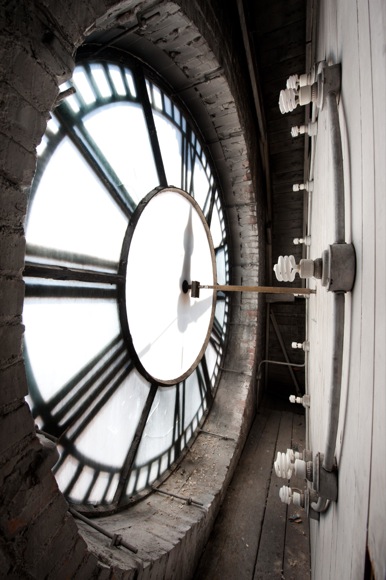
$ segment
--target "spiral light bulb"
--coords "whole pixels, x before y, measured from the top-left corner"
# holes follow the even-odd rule
[[[282,486],[279,491],[279,496],[282,502],[288,504],[288,505],[292,503],[298,506],[303,507],[304,501],[300,492],[293,490],[287,486]]]
[[[308,235],[303,238],[294,238],[293,240],[293,244],[295,245],[304,244],[308,247],[311,243],[311,236]]]
[[[291,457],[287,450],[287,453],[279,452],[277,453],[277,457],[274,466],[276,475],[281,478],[290,479],[294,468],[294,464],[291,460]]]
[[[288,88],[280,91],[279,102],[279,106],[281,114],[287,113],[293,111],[297,107],[298,103],[298,95],[295,89],[291,88]]]
[[[307,134],[311,137],[316,135],[317,133],[317,123],[315,122],[310,122],[306,125],[294,126],[291,129],[291,136],[295,138],[299,136],[300,135]]]
[[[303,130],[302,132],[302,127],[305,127],[303,126],[293,126],[291,129],[291,135],[294,139],[295,138],[300,134],[304,134],[305,131]]]
[[[278,261],[275,265],[273,269],[275,273],[276,277],[278,281],[291,282],[295,279],[295,276],[298,271],[298,267],[296,264],[294,256],[290,255],[291,256],[279,256]]]
[[[286,85],[287,89],[297,89],[299,85],[299,76],[296,74],[292,75],[287,79]]]
[[[286,486],[282,486],[279,491],[279,496],[282,502],[289,505],[292,501],[292,490],[290,487]]]

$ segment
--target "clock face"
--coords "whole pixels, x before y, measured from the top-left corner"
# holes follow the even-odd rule
[[[191,196],[176,188],[155,189],[138,207],[129,226],[127,238],[128,256],[122,258],[126,264],[126,284],[124,317],[126,313],[128,334],[137,366],[150,381],[162,384],[174,384],[188,377],[201,359],[210,338],[215,310],[215,293],[212,289],[201,290],[199,297],[193,297],[182,289],[184,281],[203,280],[214,286],[216,277],[215,256],[209,228],[198,205]],[[156,243],[149,245],[149,231]]]
[[[174,465],[207,414],[216,391],[228,324],[228,301],[224,294],[207,291],[197,300],[182,292],[182,282],[197,279],[203,284],[228,283],[228,255],[225,224],[220,196],[209,160],[192,125],[182,108],[140,67],[90,61],[75,68],[73,82],[77,92],[55,109],[38,152],[38,166],[32,189],[26,227],[27,248],[25,272],[26,293],[23,317],[25,328],[24,353],[30,394],[28,400],[38,428],[57,440],[61,458],[54,469],[59,486],[69,500],[86,510],[113,511],[139,498]]]

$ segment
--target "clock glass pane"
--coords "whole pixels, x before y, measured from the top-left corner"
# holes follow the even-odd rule
[[[114,300],[106,300],[90,298],[74,299],[62,297],[54,297],[43,299],[39,297],[26,296],[23,315],[24,323],[28,329],[25,336],[25,345],[27,349],[32,371],[36,382],[39,386],[40,395],[44,401],[49,401],[60,388],[65,384],[83,367],[94,357],[96,352],[101,352],[105,345],[118,335],[120,331],[117,307]],[[63,352],[66,356],[66,363],[63,365]],[[77,328],[77,333],[73,332],[73,328]]]
[[[31,190],[26,227],[27,248],[24,274],[26,293],[23,320],[25,327],[25,359],[29,389],[28,401],[39,430],[56,442],[61,456],[54,470],[60,489],[80,510],[107,513],[121,508],[149,493],[157,480],[173,467],[205,419],[216,392],[228,326],[228,298],[223,294],[202,288],[199,300],[182,291],[182,282],[196,279],[203,284],[227,283],[229,275],[227,237],[221,197],[208,152],[203,149],[199,135],[184,106],[164,90],[162,81],[128,56],[124,63],[84,60],[75,69],[72,81],[61,86],[62,91],[73,86],[76,90],[54,110],[39,148],[37,170]]]
[[[126,372],[122,366],[112,379],[112,382],[118,380],[119,385],[100,410],[90,421],[77,438],[77,447],[79,452],[94,461],[109,468],[113,467],[118,469],[123,463],[134,437],[137,425],[148,395],[149,387],[139,373],[134,371],[130,377],[121,377]],[[104,394],[102,393],[91,404],[88,410],[92,412],[92,408]],[[80,419],[68,433],[69,438],[79,425]]]
[[[182,133],[180,127],[172,122],[169,118],[162,115],[158,112],[155,111],[154,118],[162,155],[167,179],[168,183],[177,186],[181,186],[181,159]]]
[[[173,433],[175,426],[175,416],[176,394],[177,386],[158,389],[157,394],[154,400],[138,451],[136,462],[136,467],[140,469],[143,465],[152,467],[149,469],[150,480],[155,480],[165,469],[161,469],[162,459],[165,453],[167,454],[172,447],[173,437]],[[159,470],[159,473],[152,477],[150,471]],[[145,482],[140,482],[141,487],[145,486]],[[143,474],[148,471],[143,469]]]
[[[30,245],[69,252],[74,252],[98,257],[100,259],[119,261],[123,237],[127,223],[124,214],[111,198],[88,164],[79,154],[75,146],[68,137],[64,137],[53,154],[41,179],[33,201],[33,208],[28,219],[27,238]],[[101,235],[107,228],[109,236]]]
[[[157,181],[156,168],[142,107],[138,104],[128,103],[115,103],[102,108],[86,117],[84,121],[85,127],[106,159],[136,204],[152,189]],[[130,157],[130,163],[126,162]]]

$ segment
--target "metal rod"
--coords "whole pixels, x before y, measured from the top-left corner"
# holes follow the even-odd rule
[[[78,512],[74,508],[69,507],[69,511],[75,518],[79,519],[89,526],[114,541],[112,545],[117,546],[121,545],[134,553],[138,553],[138,549],[129,543],[122,539],[122,537],[118,534],[110,532],[106,530]]]
[[[332,167],[333,187],[333,191],[335,210],[335,243],[345,243],[345,200],[344,183],[343,156],[337,97],[334,91],[325,96],[330,119],[331,150],[333,162]]]
[[[343,350],[345,314],[345,297],[343,293],[335,293],[333,306],[334,310],[333,315],[334,325],[332,370],[331,375],[330,402],[326,443],[322,468],[329,472],[335,468],[335,454],[338,430],[342,380]],[[335,209],[335,243],[345,243],[345,211],[343,155],[337,98],[336,92],[332,91],[326,96],[326,101],[330,119],[331,146],[333,163],[333,190]],[[313,510],[320,513],[325,512],[331,503],[327,498],[320,496],[318,501],[311,504]]]
[[[260,361],[258,368],[257,377],[258,380],[261,380],[261,366],[264,364],[274,364],[278,365],[289,366],[299,368],[305,368],[305,362],[301,364],[278,361],[271,360],[267,359]]]
[[[230,440],[234,441],[234,438],[222,435],[208,431],[202,429],[198,429],[199,433],[200,433],[212,436],[226,441]]]
[[[186,497],[171,493],[172,492],[167,492],[153,486],[152,488],[153,490],[154,491],[164,495],[184,501],[187,505],[194,505],[200,507],[204,507],[204,504],[195,500],[191,498],[186,498]]]
[[[342,377],[343,353],[344,328],[345,312],[345,297],[343,293],[338,293],[334,295],[334,325],[333,348],[332,371],[330,394],[330,402],[328,420],[327,436],[323,461],[321,468],[329,472],[333,471],[335,464],[335,454],[339,420]],[[322,513],[328,510],[330,502],[327,498],[320,496],[317,502],[314,502],[310,505],[315,512]]]
[[[342,377],[343,355],[344,327],[345,317],[345,297],[343,293],[335,293],[333,305],[334,307],[333,317],[334,321],[333,350],[330,396],[329,395],[330,404],[326,445],[324,453],[323,468],[328,471],[332,471],[335,463],[335,453],[338,429],[340,406]]]
[[[291,362],[288,356],[282,336],[273,311],[271,309],[270,316],[271,320],[277,337],[279,341],[280,346],[286,362],[289,363]],[[301,397],[301,390],[300,388],[294,372],[291,365],[288,365],[288,369],[294,384],[297,395]]]

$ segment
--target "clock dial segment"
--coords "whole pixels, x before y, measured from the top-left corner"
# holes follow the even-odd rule
[[[198,364],[208,344],[214,318],[215,294],[213,290],[202,291],[199,298],[193,298],[182,290],[184,279],[190,283],[192,279],[209,280],[208,284],[215,285],[216,275],[214,250],[209,229],[202,212],[193,198],[181,190],[169,187],[152,192],[139,206],[128,229],[128,251],[126,277],[126,291],[125,310],[131,343],[141,369],[146,377],[155,382],[172,385],[186,378]],[[156,243],[149,245],[149,231]]]
[[[61,456],[54,470],[60,489],[81,511],[108,513],[138,500],[175,464],[206,417],[216,391],[227,336],[229,303],[226,295],[207,290],[197,300],[182,292],[182,282],[198,279],[204,283],[228,283],[228,249],[223,208],[213,169],[196,129],[183,110],[139,63],[121,65],[114,62],[83,62],[75,68],[72,84],[77,91],[54,110],[39,149],[37,171],[31,191],[26,227],[27,249],[24,275],[26,290],[24,310],[25,338],[24,355],[29,386],[28,401],[38,428],[56,441]]]

